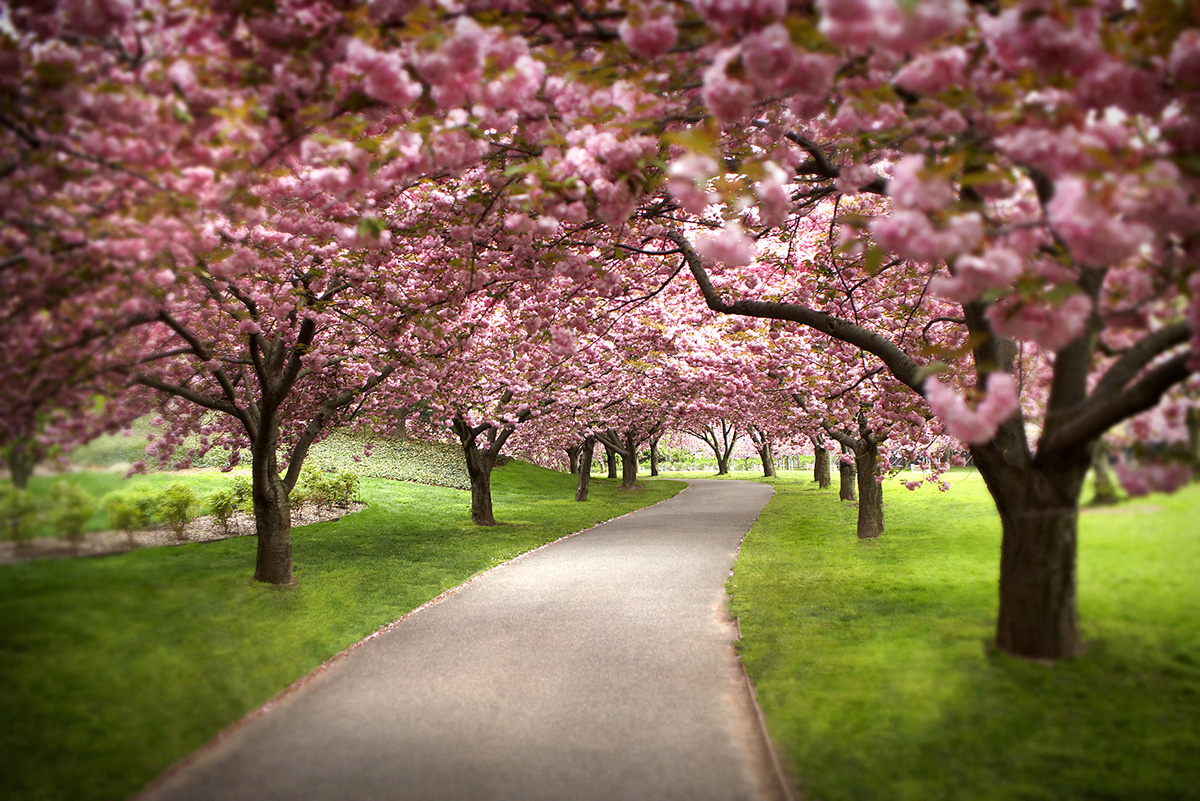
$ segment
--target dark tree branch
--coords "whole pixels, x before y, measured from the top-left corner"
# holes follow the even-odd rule
[[[1175,385],[1187,380],[1191,373],[1188,364],[1191,358],[1191,353],[1179,353],[1148,372],[1142,378],[1122,392],[1097,403],[1089,403],[1078,413],[1052,431],[1047,433],[1039,449],[1039,456],[1046,452],[1068,449],[1098,438],[1114,425],[1158,404],[1164,394]]]
[[[747,300],[728,302],[721,299],[711,282],[701,260],[683,234],[677,231],[668,231],[664,236],[680,247],[709,308],[721,313],[797,322],[874,354],[882,360],[894,377],[919,394],[924,394],[921,382],[921,366],[894,344],[883,337],[853,323],[816,310],[790,303]]]

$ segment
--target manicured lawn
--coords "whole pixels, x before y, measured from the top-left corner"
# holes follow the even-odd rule
[[[819,492],[804,473],[775,481],[777,494],[745,541],[730,588],[744,638],[741,649],[772,731],[809,801],[999,799],[1200,799],[1200,485],[1171,496],[1151,496],[1100,512],[1084,512],[1080,528],[1079,600],[1088,653],[1082,658],[1048,667],[1012,659],[990,649],[995,617],[1000,532],[998,519],[977,473],[955,472],[949,494],[928,487],[911,494],[892,481],[885,488],[887,534],[877,542],[858,542],[854,534],[854,507],[838,502],[836,488]]]
[[[0,565],[0,799],[124,799],[164,769],[342,649],[472,575],[558,537],[674,495],[683,484],[656,482],[632,493],[619,491],[615,482],[594,481],[589,503],[573,502],[574,477],[515,462],[495,472],[493,490],[499,527],[481,528],[470,523],[469,492],[374,479],[364,480],[361,494],[371,508],[338,521],[295,530],[295,586],[273,587],[253,583],[254,538],[136,551],[122,556]]]

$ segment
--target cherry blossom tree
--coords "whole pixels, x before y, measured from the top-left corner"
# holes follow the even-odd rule
[[[626,15],[590,15],[589,53],[621,80],[658,89],[659,123],[614,115],[607,124],[627,136],[650,135],[669,145],[663,178],[625,185],[623,194],[580,174],[605,216],[643,222],[630,245],[645,247],[648,236],[681,253],[713,310],[793,321],[878,357],[895,381],[924,399],[952,433],[965,440],[995,499],[1003,529],[997,645],[1011,654],[1051,660],[1078,654],[1083,646],[1074,602],[1077,500],[1096,441],[1107,429],[1152,406],[1195,370],[1200,318],[1195,170],[1200,33],[1183,7],[1157,7],[1153,15],[1114,4],[1029,0],[1004,5],[935,0],[915,4],[818,2],[811,8],[766,1],[629,4]],[[869,233],[861,254],[868,268],[898,259],[923,268],[931,296],[958,306],[950,320],[965,347],[937,354],[857,322],[780,296],[769,283],[741,280],[756,275],[757,239],[790,226],[823,201],[864,193],[886,198],[887,209],[830,233],[849,247]],[[1019,356],[1036,352],[1047,367],[1045,386],[1022,384],[1014,373]],[[1045,393],[1036,444],[1029,440],[1018,392]],[[716,211],[724,222],[717,236],[697,237],[692,227]],[[975,378],[965,386],[941,371],[963,365]],[[610,199],[629,195],[641,205],[619,209]],[[664,183],[675,206],[669,209],[658,193]]]

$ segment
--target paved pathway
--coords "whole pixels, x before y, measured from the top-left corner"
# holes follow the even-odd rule
[[[473,582],[347,654],[263,714],[250,719],[145,793],[139,801],[190,799],[340,799],[366,801],[377,799],[622,801],[771,799],[779,792],[732,646],[735,634],[726,612],[725,585],[740,541],[773,492],[769,486],[737,481],[695,481],[679,496],[531,553]]]

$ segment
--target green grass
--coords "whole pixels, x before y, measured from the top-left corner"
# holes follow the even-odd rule
[[[656,482],[633,492],[621,492],[615,482],[595,481],[588,504],[573,502],[574,477],[515,462],[494,472],[493,491],[499,527],[481,528],[470,523],[469,492],[374,479],[364,480],[361,492],[371,508],[339,520],[294,531],[295,586],[273,587],[253,583],[254,538],[144,550],[103,558],[32,562],[0,566],[0,799],[125,799],[161,771],[339,651],[468,577],[560,536],[673,495],[683,484]],[[104,485],[107,476],[88,478]]]
[[[1080,526],[1079,605],[1088,652],[1083,658],[1048,666],[1016,660],[990,649],[997,604],[999,522],[978,474],[957,471],[948,494],[928,487],[911,494],[892,481],[885,489],[886,535],[875,543],[854,538],[854,506],[838,502],[836,489],[817,491],[807,475],[773,481],[778,491],[745,542],[730,588],[742,630],[741,650],[772,731],[808,801],[986,799],[1200,799],[1200,525],[1200,486],[1083,515]]]

